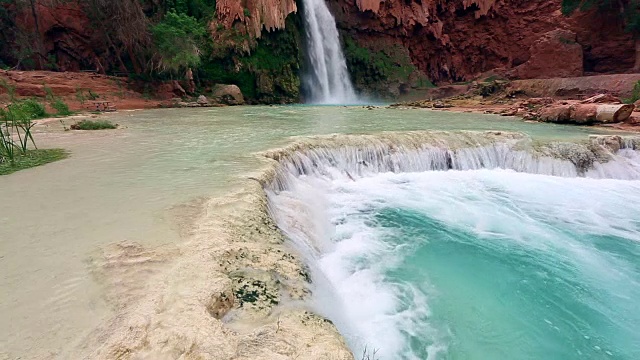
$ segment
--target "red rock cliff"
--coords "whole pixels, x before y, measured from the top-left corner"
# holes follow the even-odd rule
[[[459,81],[468,80],[479,74],[496,68],[511,69],[526,63],[533,64],[531,68],[539,68],[539,64],[547,64],[547,71],[567,61],[564,54],[572,54],[571,63],[582,61],[584,71],[603,73],[628,71],[635,63],[633,38],[624,32],[622,22],[613,14],[608,16],[598,12],[580,13],[568,19],[560,13],[561,0],[368,0],[328,0],[339,26],[362,45],[383,43],[392,44],[401,44],[409,50],[414,64],[436,81]],[[544,35],[559,29],[575,33],[575,42],[582,47],[582,54],[574,48],[565,53],[537,51],[544,48]],[[551,72],[541,73],[537,76],[563,76],[576,74],[565,69],[557,74]],[[532,72],[510,72],[530,77]]]
[[[378,48],[387,45],[400,45],[408,49],[413,63],[434,81],[459,81],[468,80],[481,73],[497,68],[516,77],[576,75],[576,65],[583,61],[583,71],[600,73],[625,72],[634,66],[634,46],[632,37],[623,31],[622,24],[614,15],[608,17],[597,12],[579,13],[569,19],[560,13],[561,0],[327,0],[337,20],[339,27],[362,45],[373,44]],[[56,56],[59,70],[102,69],[108,63],[117,68],[112,50],[76,3],[38,0],[38,27],[43,43],[44,53]],[[295,0],[218,0],[217,5],[217,18],[211,26],[214,43],[237,38],[239,33],[246,41],[240,45],[246,51],[254,39],[259,37],[262,30],[272,30],[284,27],[286,16],[297,11]],[[563,30],[576,35],[571,40],[582,48],[582,61],[578,47],[567,43],[562,46],[566,51],[545,51],[564,39],[550,39],[553,30]],[[29,11],[17,16],[17,25],[28,30],[37,29]],[[565,66],[563,72],[554,75],[553,70],[567,61],[566,56],[571,56],[571,66]],[[221,51],[231,51],[223,46]]]

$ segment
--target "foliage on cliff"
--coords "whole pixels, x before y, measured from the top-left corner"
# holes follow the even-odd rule
[[[424,87],[434,87],[428,78],[414,66],[406,49],[396,44],[377,49],[360,45],[347,34],[343,34],[344,42],[344,52],[348,67],[354,83],[359,92],[383,98],[393,98],[411,88]]]
[[[120,76],[127,75],[147,81],[162,80],[188,80],[187,70],[191,69],[200,94],[217,83],[229,83],[239,85],[250,102],[293,102],[299,99],[299,86],[300,48],[299,23],[295,13],[286,18],[286,30],[263,31],[263,36],[246,41],[250,37],[247,31],[238,31],[237,27],[226,28],[219,23],[215,0],[21,0],[0,0],[0,42],[11,45],[0,49],[0,66],[26,70],[36,69],[53,70],[89,70]],[[216,38],[222,34],[227,42]]]

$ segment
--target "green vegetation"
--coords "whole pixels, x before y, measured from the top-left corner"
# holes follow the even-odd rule
[[[207,31],[206,26],[194,18],[186,14],[180,14],[170,11],[165,16],[163,20],[152,28],[153,39],[158,51],[161,55],[160,65],[163,70],[167,70],[177,73],[188,68],[200,66],[201,60],[201,43],[205,42]]]
[[[302,57],[301,50],[302,46],[301,31],[301,26],[296,16],[293,14],[286,18],[286,29],[269,32],[263,31],[262,36],[250,53],[244,53],[229,48],[219,49],[214,47],[211,51],[212,56],[204,59],[199,72],[199,77],[213,83],[224,83],[237,85],[250,102],[295,102],[299,100],[300,79],[298,75]],[[244,41],[242,34],[235,34],[238,39],[233,41]]]
[[[6,118],[12,121],[15,120],[20,121],[33,120],[49,116],[46,112],[45,106],[41,103],[34,99],[24,99],[26,100],[14,101],[11,103],[4,109],[0,109],[0,119]]]
[[[140,80],[144,83],[155,83],[168,80],[186,80],[187,70],[191,68],[196,88],[196,94],[205,94],[217,83],[237,84],[249,102],[291,102],[299,100],[299,72],[301,64],[300,46],[301,28],[299,15],[293,13],[288,17],[285,29],[273,31],[264,30],[258,40],[250,35],[251,28],[242,23],[237,23],[230,29],[216,20],[216,0],[149,0],[131,1],[87,0],[78,3],[82,10],[87,16],[95,37],[95,45],[103,44],[98,58],[87,59],[81,66],[86,70],[94,70],[100,73],[120,75],[126,74],[133,80]],[[0,43],[8,43],[10,47],[0,48],[0,60],[4,65],[22,70],[41,69],[58,69],[57,50],[49,51],[43,45],[42,32],[32,29],[25,30],[15,25],[19,15],[28,14],[35,25],[42,9],[35,2],[8,0],[0,0]],[[84,89],[77,89],[76,96],[81,103],[96,98]],[[244,17],[252,17],[248,7],[242,7]],[[67,0],[52,0],[59,4]]]
[[[44,164],[67,157],[66,151],[59,149],[50,149],[42,150],[37,148],[32,132],[32,128],[36,125],[33,120],[47,116],[44,105],[32,99],[25,99],[27,100],[14,101],[4,108],[0,110],[0,175],[5,175],[19,170]],[[30,143],[34,149],[28,148]]]
[[[13,162],[4,161],[0,160],[0,175],[7,175],[17,171],[42,165],[63,159],[68,157],[68,153],[64,150],[60,149],[38,149],[36,150],[29,150],[25,153],[17,154],[13,161]]]
[[[633,91],[632,89],[632,94],[630,98],[623,99],[623,102],[627,104],[632,104],[639,100],[640,100],[640,81],[638,81],[634,86]]]
[[[68,116],[73,114],[74,113],[70,111],[68,106],[65,102],[60,99],[56,99],[51,103],[51,107],[55,109],[57,111],[57,115],[60,116]]]
[[[71,125],[71,129],[76,130],[96,130],[113,129],[117,129],[117,124],[114,124],[106,120],[100,120],[96,121],[88,120],[82,120],[79,122]]]
[[[384,88],[385,84],[400,83],[410,83],[413,87],[428,88],[434,86],[426,76],[420,72],[413,64],[406,50],[400,46],[396,45],[378,50],[368,48],[360,45],[352,38],[345,36],[344,41],[344,50],[345,56],[353,81],[360,90],[372,89],[380,95],[385,95],[384,92],[389,90]]]

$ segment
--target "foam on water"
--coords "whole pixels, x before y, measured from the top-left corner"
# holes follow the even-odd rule
[[[380,358],[424,359],[545,358],[603,358],[634,359],[640,356],[640,316],[634,299],[640,298],[640,212],[640,183],[638,179],[638,152],[623,148],[609,161],[582,170],[563,160],[538,158],[521,152],[511,156],[509,150],[499,145],[450,153],[442,169],[425,160],[438,158],[437,148],[428,153],[399,153],[394,156],[406,158],[401,169],[386,160],[369,158],[368,171],[355,171],[359,160],[350,158],[348,150],[319,149],[297,153],[295,160],[283,165],[286,173],[267,191],[274,219],[311,267],[314,281],[314,307],[337,325],[357,355],[366,347],[379,349]],[[520,164],[517,171],[540,170],[545,176],[499,169],[506,164]],[[519,157],[521,162],[504,161]],[[436,171],[448,168],[467,170]]]

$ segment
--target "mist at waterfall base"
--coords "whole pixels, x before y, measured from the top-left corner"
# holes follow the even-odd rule
[[[307,65],[307,71],[302,77],[303,87],[308,103],[319,104],[357,104],[362,102],[356,94],[351,82],[344,55],[342,51],[335,20],[323,0],[303,0],[303,14],[305,33]]]
[[[345,337],[358,358],[365,347],[378,350],[378,358],[388,359],[640,359],[640,206],[640,181],[553,176],[515,172],[511,170],[486,169],[367,174],[361,178],[336,168],[327,168],[320,174],[305,173],[289,179],[288,190],[268,192],[275,219],[295,247],[305,256],[313,274],[313,300],[316,310],[331,319]]]

